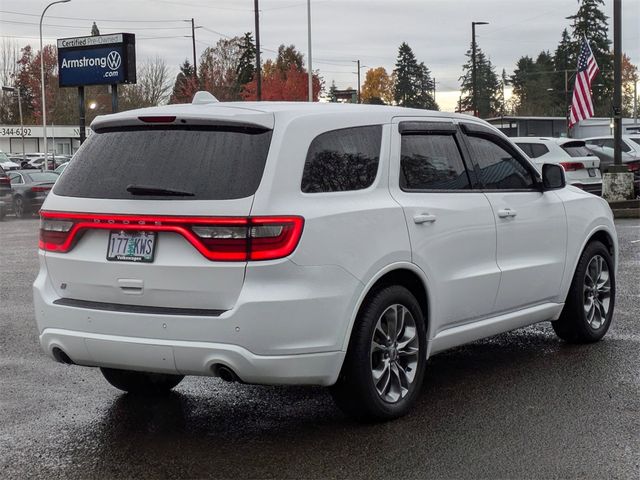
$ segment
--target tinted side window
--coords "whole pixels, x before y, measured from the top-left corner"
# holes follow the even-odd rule
[[[534,159],[542,156],[549,152],[549,149],[544,144],[534,143],[517,143],[518,147],[520,147],[529,157]]]
[[[382,125],[349,128],[331,131],[321,134],[312,141],[308,151],[304,168],[301,185],[302,192],[313,193],[360,190],[371,186],[376,177],[378,168],[381,143]]]
[[[468,137],[472,155],[479,167],[482,182],[487,189],[529,189],[535,187],[535,182],[533,177],[527,168],[523,165],[510,153],[501,146],[486,138],[473,136]]]
[[[455,139],[453,135],[403,135],[401,143],[401,154],[400,187],[404,190],[458,190],[471,188],[469,178]]]

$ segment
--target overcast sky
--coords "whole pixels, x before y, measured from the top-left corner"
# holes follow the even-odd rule
[[[455,108],[464,54],[470,43],[471,21],[487,21],[491,24],[477,28],[479,45],[491,59],[499,73],[504,67],[510,74],[518,57],[527,54],[533,56],[543,49],[554,50],[558,42],[562,29],[569,26],[568,16],[577,12],[578,1],[572,0],[312,0],[313,69],[319,69],[327,88],[334,79],[339,88],[356,87],[355,64],[351,61],[358,59],[368,67],[384,66],[389,71],[393,70],[399,44],[404,41],[412,47],[419,61],[424,61],[437,81],[437,99],[444,111]],[[182,20],[194,17],[199,28],[196,33],[198,52],[216,42],[221,34],[232,36],[254,29],[253,0],[73,0],[69,3],[53,6],[47,13],[44,30],[45,41],[51,42],[58,38],[89,34],[92,21],[96,21],[102,33],[129,32],[136,34],[138,60],[157,55],[163,56],[174,71],[184,59],[191,56],[190,25]],[[260,0],[263,55],[270,58],[281,43],[294,44],[307,55],[306,0]],[[34,0],[0,0],[0,35],[37,46],[39,15],[48,1]],[[623,0],[623,48],[635,64],[640,64],[640,0]],[[606,12],[611,18],[613,0],[606,0]]]

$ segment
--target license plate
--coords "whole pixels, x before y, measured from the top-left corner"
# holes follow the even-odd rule
[[[588,173],[590,177],[596,177],[596,169],[594,168],[588,168]]]
[[[153,262],[154,258],[156,239],[156,232],[144,232],[112,231],[109,236],[109,241],[107,251],[107,260],[112,261],[120,261],[149,263]]]

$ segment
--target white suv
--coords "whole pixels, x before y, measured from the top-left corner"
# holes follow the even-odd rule
[[[583,140],[567,138],[527,137],[516,137],[510,139],[519,147],[539,166],[545,163],[553,163],[562,165],[566,173],[567,182],[584,190],[597,195],[602,195],[602,178],[600,168],[600,159],[589,150]]]
[[[560,338],[579,343],[600,340],[609,328],[614,307],[617,240],[611,213],[606,201],[565,184],[562,168],[545,164],[541,175],[504,135],[484,122],[468,116],[382,106],[291,103],[210,103],[200,100],[197,104],[165,106],[98,117],[91,126],[94,131],[56,183],[41,212],[40,271],[34,285],[35,309],[42,348],[59,362],[100,367],[109,383],[127,392],[160,392],[176,386],[185,375],[205,375],[251,383],[328,385],[340,407],[355,416],[384,419],[404,414],[419,395],[428,357],[446,349],[537,322],[551,320]]]

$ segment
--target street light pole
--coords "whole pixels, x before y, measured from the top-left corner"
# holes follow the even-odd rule
[[[621,148],[622,144],[622,35],[621,16],[622,18],[621,0],[614,0],[613,22],[614,24],[614,88],[613,105],[614,127],[614,165],[618,166],[622,166],[622,152]]]
[[[312,70],[312,51],[311,28],[311,0],[307,0],[307,9],[308,31],[308,101],[311,102],[313,101],[313,83],[312,79],[313,75]]]
[[[43,45],[42,24],[45,13],[50,7],[56,4],[69,2],[71,0],[58,0],[48,4],[43,11],[40,18],[39,27],[40,48],[41,84],[42,119],[43,125],[44,149],[44,154],[45,158],[44,165],[46,171],[48,169],[47,160],[47,131],[46,108],[45,90],[44,71],[44,56]]]
[[[19,116],[21,131],[22,150],[23,156],[23,161],[26,161],[25,148],[24,129],[22,109],[21,104],[21,100],[20,89],[17,87],[11,87],[3,86],[2,91],[14,93],[17,97],[18,100]]]
[[[477,78],[476,55],[476,36],[475,29],[476,25],[486,25],[489,23],[481,21],[482,22],[472,22],[472,100],[473,112],[474,116],[478,117],[477,94]]]

